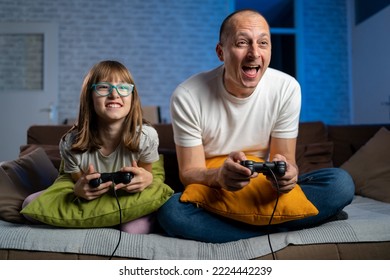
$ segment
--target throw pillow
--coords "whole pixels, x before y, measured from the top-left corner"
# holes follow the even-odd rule
[[[117,200],[113,193],[107,193],[99,198],[91,201],[77,200],[73,191],[74,184],[69,174],[62,173],[54,183],[37,198],[24,208],[21,213],[44,223],[55,226],[73,228],[87,228],[108,227],[120,224],[120,213]],[[173,194],[173,190],[163,182],[165,176],[162,155],[159,160],[153,164],[153,183],[143,191],[138,193],[130,194],[123,191],[118,197],[121,209],[122,223],[128,222],[151,213],[158,209]]]
[[[232,192],[222,189],[211,188],[205,185],[199,184],[189,184],[186,188],[179,199],[183,202],[193,203],[209,211],[219,215],[253,225],[260,225],[277,224],[318,214],[318,210],[306,197],[299,185],[296,185],[294,189],[288,193],[278,195],[276,191],[272,189],[271,184],[262,173],[259,176],[252,179],[248,185],[239,191]],[[217,157],[206,161],[207,168],[219,168],[227,157]],[[246,156],[250,160],[261,161],[258,157]],[[277,206],[274,213],[274,209],[277,199],[278,198]]]
[[[38,147],[42,148],[45,152],[50,160],[57,169],[58,169],[61,162],[61,156],[59,150],[59,144],[55,145],[35,144],[28,144],[20,147],[20,151],[19,156],[21,156],[29,153],[33,150],[34,150]]]
[[[356,194],[377,200],[390,203],[390,151],[389,147],[390,139],[390,131],[383,127],[373,136],[373,137],[354,154],[351,158],[340,166],[349,173],[353,179],[355,184],[355,192]]]
[[[58,172],[49,159],[43,149],[39,147],[22,156],[15,160],[3,162],[0,169],[0,218],[9,222],[22,223],[26,222],[25,218],[19,213],[22,207],[22,203],[27,196],[38,191],[45,189],[53,183],[58,176]]]

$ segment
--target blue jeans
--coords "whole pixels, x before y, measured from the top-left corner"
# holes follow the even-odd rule
[[[307,197],[316,207],[319,211],[318,215],[305,218],[298,220],[289,221],[281,224],[268,226],[257,226],[246,224],[211,213],[190,203],[183,203],[179,201],[181,193],[176,193],[158,210],[157,217],[161,227],[169,236],[214,243],[222,243],[252,237],[265,235],[269,233],[300,229],[315,226],[324,222],[341,211],[346,205],[350,204],[353,198],[355,189],[353,181],[350,175],[342,169],[336,168],[326,168],[318,170],[299,176],[298,183]]]

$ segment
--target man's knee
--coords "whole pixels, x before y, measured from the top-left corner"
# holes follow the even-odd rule
[[[352,200],[354,196],[355,192],[355,186],[353,180],[351,176],[348,172],[343,169],[339,168],[334,168],[335,175],[335,187],[336,185],[340,196],[342,196],[346,203],[349,204]]]

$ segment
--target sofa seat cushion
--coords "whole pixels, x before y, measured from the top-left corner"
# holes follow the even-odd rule
[[[12,222],[21,223],[25,223],[26,221],[24,217],[19,213],[23,202],[26,197],[31,194],[45,189],[52,184],[59,174],[56,168],[55,168],[42,148],[37,147],[28,153],[12,161],[2,162],[0,170],[0,219]]]
[[[151,213],[158,209],[173,194],[173,190],[169,186],[164,183],[164,172],[163,157],[160,155],[160,160],[154,163],[152,169],[153,177],[153,181],[151,185],[141,192],[131,194],[124,191],[118,193],[118,200],[113,192],[107,193],[97,199],[90,201],[79,199],[75,196],[73,190],[74,182],[69,174],[62,173],[52,185],[23,209],[21,213],[44,223],[55,226],[71,228],[89,228],[108,227],[131,221]]]
[[[314,205],[308,200],[299,185],[296,185],[294,189],[288,193],[283,194],[279,194],[272,188],[271,183],[267,180],[263,174],[259,174],[257,178],[252,178],[249,184],[242,189],[234,192],[221,189],[211,188],[205,185],[199,184],[192,184],[188,185],[182,194],[180,200],[183,202],[193,203],[207,210],[216,214],[242,222],[254,225],[260,225],[277,224],[288,221],[302,218],[317,215],[318,211]],[[208,159],[206,163],[207,168],[219,168],[227,157],[217,157],[212,159]],[[248,160],[261,161],[260,159],[252,156],[247,156]]]
[[[356,194],[377,200],[390,203],[390,151],[389,147],[390,139],[390,131],[383,127],[373,136],[373,137],[354,154],[351,158],[340,166],[348,172],[349,172],[353,179],[355,184],[355,190]]]

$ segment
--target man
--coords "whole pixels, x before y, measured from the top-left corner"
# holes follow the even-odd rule
[[[275,188],[284,193],[290,192],[296,185],[298,181],[308,199],[315,205],[319,212],[316,216],[285,223],[281,226],[274,226],[274,231],[311,226],[325,221],[339,212],[352,201],[354,187],[351,177],[345,172],[339,169],[325,169],[298,177],[299,173],[295,160],[296,142],[298,131],[301,97],[300,87],[297,81],[288,75],[268,67],[271,59],[271,38],[269,25],[263,16],[254,10],[242,10],[229,15],[221,25],[219,42],[216,47],[216,54],[223,65],[213,70],[196,75],[179,85],[174,92],[171,99],[171,113],[181,181],[185,186],[195,183],[206,185],[211,188],[222,188],[229,191],[236,191],[246,187],[252,178],[259,176],[256,172],[252,175],[249,169],[241,165],[240,161],[246,160],[246,155],[253,155],[260,158],[286,162],[286,175],[274,179],[267,177]],[[221,217],[189,203],[179,202],[180,194],[175,194],[159,211],[158,216],[161,226],[169,235],[208,242],[225,242],[267,234],[265,227],[245,224]],[[220,168],[206,168],[206,159],[223,155],[228,156]]]

